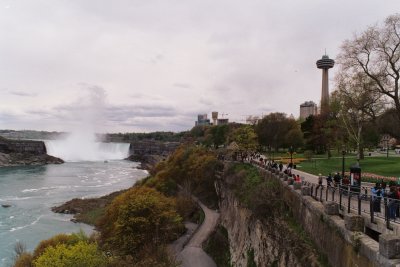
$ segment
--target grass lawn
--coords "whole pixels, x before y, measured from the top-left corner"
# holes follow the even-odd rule
[[[400,177],[400,157],[367,157],[363,160],[361,160],[360,165],[362,173],[373,173],[379,175],[390,177]],[[341,173],[342,165],[342,158],[332,158],[330,159],[314,159],[311,161],[304,161],[299,164],[298,169],[307,172],[314,174],[322,173],[324,175],[331,173],[337,172]],[[350,166],[354,165],[357,162],[355,157],[345,158],[345,171],[349,171]]]
[[[281,158],[290,158],[290,154],[288,152],[284,151],[280,151],[278,152],[274,152],[273,155],[273,158],[278,160]],[[315,154],[314,156],[313,154],[313,159],[327,159],[327,154]],[[340,157],[342,156],[341,151],[339,154],[336,150],[332,150],[331,153],[332,157]],[[293,158],[304,158],[304,154],[295,152],[293,155]],[[356,156],[356,153],[352,152],[349,152],[345,155],[348,156]],[[262,154],[269,158],[272,154],[271,154],[268,152],[263,152]]]

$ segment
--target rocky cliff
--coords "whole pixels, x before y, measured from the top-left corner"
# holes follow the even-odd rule
[[[228,233],[232,266],[300,266],[320,266],[318,259],[319,254],[310,243],[301,233],[297,232],[281,217],[275,217],[266,219],[258,218],[253,212],[242,205],[231,190],[226,186],[220,187],[221,199],[220,207],[221,219],[221,223],[226,229]]]
[[[47,153],[45,144],[41,141],[21,140],[11,140],[0,137],[0,167],[5,166],[33,165],[54,164],[58,164],[63,163],[63,160],[49,155]]]
[[[152,140],[140,140],[142,141],[137,141],[130,143],[128,160],[141,162],[141,168],[149,170],[159,162],[166,158],[168,155],[172,154],[175,150],[180,144],[179,142],[164,142]]]
[[[364,226],[365,220],[362,216],[339,209],[337,203],[326,201],[321,201],[310,196],[310,187],[293,184],[285,175],[258,169],[261,178],[254,175],[254,168],[235,168],[240,171],[226,176],[226,171],[215,185],[220,199],[221,221],[228,233],[232,266],[329,266],[399,266],[400,262],[397,258],[400,250],[397,245],[389,245],[389,240],[400,240],[393,233],[379,236],[379,244],[364,232]],[[270,192],[279,192],[280,200],[276,201],[276,197]],[[276,212],[279,202],[283,203],[283,208]],[[247,175],[241,174],[247,169]],[[265,209],[257,209],[257,205]]]
[[[137,141],[130,143],[129,151],[129,155],[138,155],[136,156],[145,155],[154,155],[167,156],[173,152],[180,144],[179,142],[164,142],[152,140],[143,140],[141,141]]]

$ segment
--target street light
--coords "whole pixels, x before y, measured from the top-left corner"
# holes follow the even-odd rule
[[[345,155],[346,153],[344,145],[342,148],[342,179],[344,178],[345,168]]]

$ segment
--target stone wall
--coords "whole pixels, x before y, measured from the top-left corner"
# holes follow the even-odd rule
[[[296,220],[303,228],[314,242],[328,258],[329,262],[332,266],[398,266],[399,260],[386,258],[379,253],[379,243],[368,236],[363,232],[364,228],[364,221],[363,217],[352,214],[345,214],[328,215],[326,209],[329,204],[327,201],[322,203],[303,193],[307,190],[300,189],[295,190],[293,185],[290,185],[277,175],[265,170],[260,170],[272,179],[279,179],[283,188],[283,195],[285,203],[291,210]],[[350,223],[352,219],[361,220],[361,226],[351,229]]]

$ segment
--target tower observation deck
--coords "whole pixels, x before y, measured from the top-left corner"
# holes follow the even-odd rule
[[[329,109],[329,85],[328,74],[328,70],[333,67],[335,63],[334,60],[329,58],[328,55],[323,55],[321,59],[320,59],[316,62],[317,68],[322,69],[322,80],[321,101],[320,105],[321,109],[321,113],[327,112]]]

